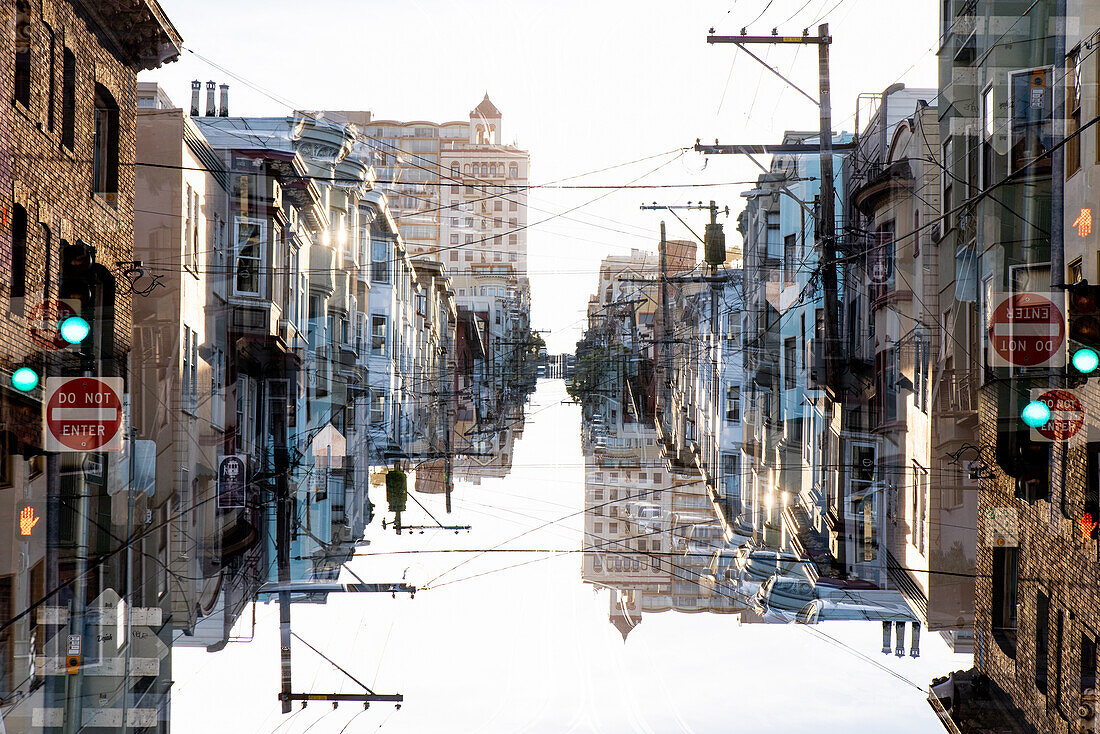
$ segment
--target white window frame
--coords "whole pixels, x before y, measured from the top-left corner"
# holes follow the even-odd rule
[[[262,296],[265,291],[265,270],[267,258],[267,245],[268,229],[267,222],[263,219],[239,216],[234,218],[234,235],[233,292],[238,295],[257,297]],[[259,241],[259,257],[248,257],[245,259],[257,261],[256,291],[238,289],[239,273],[242,247],[241,230],[244,225],[250,226],[258,225],[260,234]]]

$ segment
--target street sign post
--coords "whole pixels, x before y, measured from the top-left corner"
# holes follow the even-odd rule
[[[86,377],[70,378],[52,377],[46,379],[45,421],[45,447],[47,451],[64,452],[122,451],[124,415],[123,407],[124,385],[121,377]]]
[[[994,294],[990,304],[988,332],[992,367],[1060,367],[1065,365],[1066,328],[1063,310],[1050,294],[1030,292]]]

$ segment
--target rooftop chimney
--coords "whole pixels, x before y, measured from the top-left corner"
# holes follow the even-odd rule
[[[882,622],[882,628],[883,642],[882,653],[887,655],[891,653],[892,631],[892,623],[888,620]]]
[[[920,621],[913,621],[911,624],[911,634],[910,655],[913,659],[919,657]]]
[[[191,84],[192,91],[191,98],[191,108],[190,113],[192,117],[197,117],[200,113],[200,93],[202,84],[200,80],[193,80]]]
[[[903,657],[905,653],[905,646],[904,642],[905,632],[905,621],[895,621],[895,633],[896,637],[895,644],[895,655],[898,657]]]
[[[229,84],[223,83],[219,86],[220,92],[219,116],[224,117],[229,117],[229,96],[228,92],[229,88]]]
[[[215,101],[215,89],[216,85],[214,81],[211,80],[206,83],[207,98],[206,103],[206,109],[205,116],[216,116]]]

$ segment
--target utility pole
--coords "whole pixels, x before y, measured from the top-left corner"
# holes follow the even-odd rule
[[[839,400],[839,303],[836,271],[835,218],[835,205],[829,59],[828,48],[832,41],[827,22],[818,26],[818,34],[812,37],[805,30],[802,36],[751,36],[744,34],[737,36],[722,36],[708,35],[707,42],[713,44],[733,44],[806,97],[818,105],[820,126],[818,150],[820,165],[820,207],[816,229],[816,246],[822,270],[822,281],[825,316],[824,320],[825,340],[825,382],[827,390],[834,401]],[[788,44],[818,45],[819,95],[816,100],[747,48],[751,44]],[[705,152],[752,154],[758,146],[718,146],[695,146]]]
[[[663,219],[660,223],[659,265],[659,274],[661,286],[662,330],[661,338],[663,343],[662,349],[663,373],[660,386],[663,392],[662,405],[662,410],[668,412],[671,396],[671,388],[670,384],[672,363],[671,358],[670,344],[668,336],[671,332],[669,327],[670,313],[668,301],[669,294],[667,277],[668,273],[666,229]]]
[[[710,286],[710,320],[709,333],[711,357],[710,396],[712,403],[712,438],[704,462],[711,467],[707,480],[717,494],[719,443],[718,425],[720,388],[718,350],[719,344],[716,336],[718,332],[718,300],[719,286],[718,267],[725,259],[725,241],[721,226],[717,221],[717,216],[721,212],[728,216],[730,211],[727,205],[723,210],[712,199],[709,204],[689,202],[685,205],[660,205],[655,202],[650,205],[641,205],[640,210],[666,209],[671,213],[704,245],[704,258],[710,268],[710,278],[685,278],[694,282],[708,282]],[[704,238],[700,238],[676,212],[676,210],[705,210],[709,212],[710,221],[706,229]],[[667,244],[664,237],[664,225],[662,221],[662,266],[661,281],[667,331],[667,287],[668,279],[664,254]],[[670,354],[668,340],[664,338],[666,353]]]

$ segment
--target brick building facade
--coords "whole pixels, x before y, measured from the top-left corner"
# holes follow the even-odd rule
[[[167,666],[143,686],[144,704],[114,678],[65,675],[63,641],[72,633],[82,634],[87,614],[114,606],[125,593],[136,607],[156,606],[159,575],[119,550],[119,539],[128,533],[126,493],[116,494],[128,481],[118,454],[79,452],[43,454],[42,401],[46,377],[90,374],[127,378],[132,304],[127,274],[133,255],[136,73],[177,58],[183,41],[155,0],[100,1],[18,0],[4,4],[0,51],[4,62],[0,72],[0,147],[0,426],[0,521],[21,531],[0,553],[0,693],[9,731],[85,720],[81,696],[118,701],[129,697],[131,723],[152,726],[167,716],[167,708],[151,701],[170,684]],[[59,296],[91,323],[91,334],[76,347],[55,342]],[[10,375],[21,366],[31,368],[40,379],[37,388],[15,390]],[[87,663],[118,656],[119,640],[87,651]],[[24,531],[15,518],[23,513],[39,518]],[[125,590],[127,560],[134,568],[132,588]],[[149,539],[142,548],[155,556],[155,540]]]

